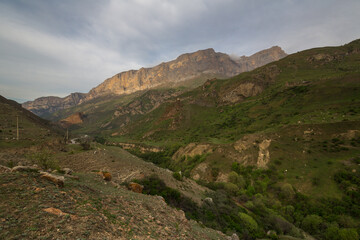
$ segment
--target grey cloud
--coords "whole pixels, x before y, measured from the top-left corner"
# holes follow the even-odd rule
[[[144,66],[153,66],[161,62],[170,60],[185,52],[190,52],[211,47],[218,51],[239,55],[248,55],[277,44],[290,53],[313,47],[344,44],[360,36],[360,30],[357,25],[360,21],[360,1],[356,0],[302,0],[280,0],[276,1],[260,0],[184,0],[180,1],[160,0],[109,0],[103,1],[91,0],[63,1],[49,0],[18,1],[2,0],[0,6],[0,94],[7,97],[32,99],[44,95],[65,95],[75,91],[87,92],[106,78],[119,72]]]

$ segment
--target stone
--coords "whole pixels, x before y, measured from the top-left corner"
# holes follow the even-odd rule
[[[204,203],[206,203],[210,205],[214,204],[213,203],[213,199],[209,197],[208,197],[204,199]]]
[[[73,172],[72,169],[68,168],[64,168],[61,170],[65,173],[64,174],[68,175],[72,175]]]
[[[142,193],[144,187],[143,186],[139,184],[134,182],[130,182],[128,186],[129,190],[130,190],[137,193]]]
[[[37,172],[40,170],[36,167],[30,166],[18,166],[14,167],[10,170],[13,172]]]
[[[57,186],[61,187],[65,186],[64,185],[65,178],[62,176],[58,176],[51,174],[47,172],[40,172],[41,176],[40,177],[47,180],[52,182],[56,184]]]
[[[233,233],[232,237],[231,235],[231,240],[239,240],[239,238],[237,234],[235,233]]]
[[[79,218],[76,216],[71,214],[65,213],[59,209],[58,209],[51,207],[49,208],[43,209],[43,211],[44,211],[51,214],[59,216],[70,216],[70,219],[72,220],[76,220]]]
[[[112,179],[112,175],[108,172],[102,172],[103,178],[105,181],[111,181]]]

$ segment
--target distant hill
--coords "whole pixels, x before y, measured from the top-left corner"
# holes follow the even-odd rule
[[[249,71],[273,61],[279,60],[287,55],[281,48],[276,46],[259,52],[249,57],[243,57],[236,59],[231,58],[228,54],[216,52],[212,49],[201,50],[193,53],[184,54],[172,61],[160,64],[151,68],[144,68],[122,72],[106,80],[86,94],[78,93],[73,93],[64,98],[54,97],[42,97],[32,101],[25,102],[22,106],[40,116],[47,117],[51,114],[59,110],[69,108],[96,98],[113,95],[131,94],[137,91],[144,90],[166,85],[193,85],[197,86],[201,84],[208,78],[216,77],[223,78],[234,76],[242,72]],[[190,82],[197,79],[194,84]]]

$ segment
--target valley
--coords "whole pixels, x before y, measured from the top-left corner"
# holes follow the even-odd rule
[[[64,98],[44,97],[22,105],[26,110],[13,101],[1,97],[0,190],[0,238],[9,239],[66,236],[70,238],[101,239],[338,239],[359,239],[360,230],[360,40],[356,40],[342,46],[315,48],[288,55],[276,46],[248,57],[234,58],[210,49],[182,55],[175,60],[149,68],[123,72],[109,78],[86,94],[75,93]],[[63,188],[43,179],[41,171],[66,179]],[[51,208],[60,209],[65,213],[50,214],[43,210]],[[20,139],[16,139],[16,119],[19,119]],[[16,166],[34,166],[33,168],[18,172]],[[79,138],[76,144],[69,143],[72,138]],[[22,230],[16,221],[27,226]],[[141,186],[141,192],[130,186]],[[73,173],[67,174],[65,168],[70,168]]]

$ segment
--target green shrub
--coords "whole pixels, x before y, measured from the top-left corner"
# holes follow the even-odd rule
[[[285,199],[291,199],[295,196],[295,192],[291,184],[287,183],[283,184],[282,184],[279,189],[279,197]]]
[[[53,156],[50,151],[40,151],[42,152],[37,152],[31,155],[30,154],[30,159],[33,163],[38,165],[40,167],[45,170],[50,169],[59,169],[59,166],[58,161],[54,160],[53,157]]]
[[[340,239],[339,233],[339,229],[337,225],[338,224],[332,224],[328,226],[324,234],[324,238],[327,240],[336,240]]]
[[[107,140],[103,137],[99,136],[95,136],[94,139],[96,142],[104,145],[106,141]]]
[[[252,233],[256,232],[258,229],[258,225],[256,221],[250,216],[245,213],[241,213],[240,211],[239,215],[240,219],[241,219],[242,223],[247,230]]]
[[[308,215],[303,219],[302,223],[302,227],[303,229],[311,234],[315,234],[319,232],[320,231],[320,227],[323,222],[322,218],[320,216],[316,215]]]
[[[232,195],[236,195],[237,194],[239,190],[238,186],[232,183],[228,182],[226,183],[224,183],[224,188],[226,191],[227,192]]]
[[[182,176],[180,172],[173,172],[173,176],[176,180],[180,181],[184,180],[182,178]]]
[[[230,172],[230,173],[228,177],[228,180],[229,182],[234,184],[238,186],[240,188],[244,188],[246,184],[244,178],[240,175],[234,171]]]
[[[344,240],[357,240],[359,239],[359,235],[356,230],[357,229],[348,228],[346,229],[340,229],[339,232],[339,239]]]

